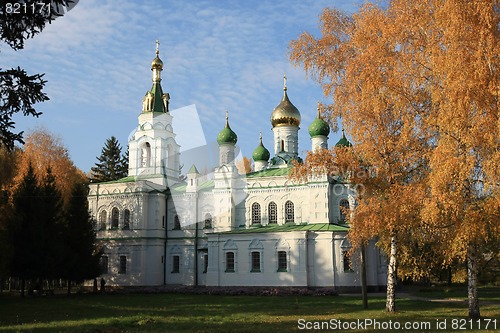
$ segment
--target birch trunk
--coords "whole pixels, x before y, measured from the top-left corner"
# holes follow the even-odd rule
[[[363,309],[368,309],[367,287],[366,264],[366,251],[364,243],[361,247],[360,260],[361,258],[361,273],[362,291],[362,295]]]
[[[386,305],[386,311],[391,312],[396,312],[395,301],[396,274],[396,261],[397,247],[396,236],[392,234],[390,244],[390,254],[388,268],[387,294]]]
[[[480,312],[478,296],[478,285],[477,287],[478,279],[478,264],[476,248],[472,245],[469,245],[467,253],[467,264],[468,286],[468,302],[469,318],[474,319],[480,318]]]

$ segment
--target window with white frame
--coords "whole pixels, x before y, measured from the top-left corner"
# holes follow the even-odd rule
[[[225,272],[234,272],[235,270],[235,253],[231,251],[230,252],[226,252],[226,265]]]
[[[261,272],[261,255],[260,251],[252,251],[251,254],[251,272]]]
[[[208,267],[208,254],[204,254],[203,257],[203,268],[202,273],[207,273]]]
[[[292,201],[289,200],[285,202],[285,223],[294,222],[294,205]]]
[[[127,257],[124,255],[120,255],[119,258],[119,268],[118,273],[121,274],[126,274],[127,272]]]
[[[270,224],[277,223],[277,204],[274,202],[270,202],[268,206],[268,223]]]
[[[347,219],[347,214],[349,213],[350,209],[349,201],[346,199],[341,199],[339,203],[339,214],[340,217],[338,222],[345,223]]]
[[[124,220],[123,229],[126,230],[130,229],[130,210],[126,209],[124,211]]]
[[[349,251],[343,251],[343,271],[346,272],[353,272],[351,257]]]
[[[288,270],[287,257],[287,252],[285,251],[278,251],[278,272],[285,272]]]
[[[102,210],[99,215],[99,221],[100,227],[99,225],[100,230],[105,230],[106,228],[107,213],[106,210]]]
[[[261,222],[261,207],[259,203],[253,203],[252,206],[251,210],[252,212],[252,224],[260,224]]]
[[[119,220],[119,212],[118,208],[114,207],[112,210],[111,219],[111,227],[112,229],[116,229],[118,228]]]
[[[180,271],[180,256],[178,255],[173,255],[172,258],[172,273],[179,273]]]
[[[211,229],[213,227],[212,224],[212,218],[211,214],[207,213],[205,216],[204,224],[204,228],[207,229]]]

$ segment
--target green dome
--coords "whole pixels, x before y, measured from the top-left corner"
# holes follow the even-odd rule
[[[230,128],[228,121],[228,116],[226,113],[226,124],[224,129],[220,131],[217,137],[217,141],[219,145],[224,144],[230,143],[231,144],[236,144],[237,140],[237,136],[235,132]]]
[[[346,138],[344,132],[344,130],[342,130],[342,136],[340,140],[334,145],[337,147],[351,147],[352,145]]]
[[[252,155],[253,160],[256,161],[268,161],[270,157],[270,152],[263,146],[262,139],[262,135],[260,138],[260,142],[259,146],[255,149]]]
[[[330,128],[327,122],[326,122],[318,116],[311,124],[308,129],[308,131],[311,137],[320,136],[328,136],[330,132]]]

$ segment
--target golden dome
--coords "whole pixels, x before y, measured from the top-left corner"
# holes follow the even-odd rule
[[[299,127],[301,120],[301,116],[299,110],[292,104],[287,95],[286,76],[284,76],[284,94],[282,99],[278,106],[275,107],[272,113],[271,118],[271,123],[273,127],[284,125],[293,125]]]
[[[159,57],[159,42],[160,41],[156,40],[156,56],[153,60],[151,65],[151,69],[157,69],[162,70],[163,66],[163,62],[162,61]]]

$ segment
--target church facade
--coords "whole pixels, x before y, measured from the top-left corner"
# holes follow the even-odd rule
[[[200,174],[194,164],[183,178],[180,173],[180,147],[177,142],[169,107],[170,95],[162,91],[161,80],[162,63],[158,49],[152,63],[153,85],[144,97],[137,127],[129,139],[129,172],[127,177],[116,181],[91,184],[88,198],[91,215],[96,219],[97,239],[103,244],[102,275],[108,285],[125,286],[193,285],[208,286],[277,286],[332,287],[340,289],[358,289],[361,284],[360,271],[357,259],[349,255],[350,244],[346,236],[349,227],[345,222],[345,216],[355,204],[356,194],[349,184],[335,181],[326,176],[318,176],[299,183],[289,180],[292,161],[301,161],[298,152],[298,133],[301,120],[300,112],[291,102],[287,94],[286,77],[282,101],[272,110],[271,121],[274,138],[273,155],[262,145],[262,139],[253,153],[254,169],[245,175],[240,175],[235,165],[235,151],[238,138],[230,126],[227,113],[224,127],[217,137],[219,152],[218,165],[210,176]],[[383,288],[386,284],[386,261],[373,244],[367,248],[367,285],[373,289]],[[328,148],[329,127],[319,114],[309,127],[312,149]],[[337,145],[350,145],[344,135]]]

